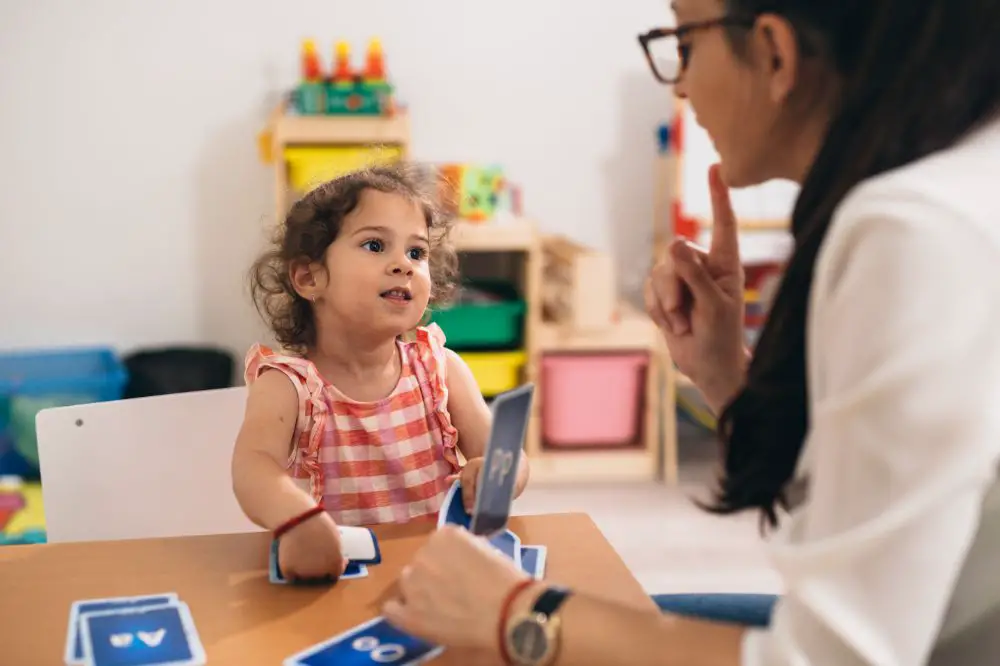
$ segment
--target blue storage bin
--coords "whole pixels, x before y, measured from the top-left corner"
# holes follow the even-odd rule
[[[0,354],[0,474],[11,473],[16,470],[5,471],[2,466],[6,457],[6,464],[18,464],[10,460],[12,452],[31,466],[37,467],[37,441],[35,437],[34,417],[43,408],[116,400],[121,398],[128,376],[125,368],[112,349],[101,347],[58,350],[14,351]]]

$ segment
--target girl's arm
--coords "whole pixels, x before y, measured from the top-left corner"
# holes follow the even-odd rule
[[[281,371],[266,371],[250,386],[244,421],[236,441],[232,461],[233,490],[241,508],[251,521],[267,530],[273,530],[289,519],[313,507],[316,502],[295,483],[287,473],[286,468],[298,412],[298,399],[294,386]]]
[[[492,423],[492,414],[482,395],[475,379],[467,364],[452,350],[446,348],[447,362],[447,382],[449,393],[449,410],[453,423],[459,432],[458,447],[467,461],[484,457]],[[526,455],[521,455],[514,494],[515,498],[523,492],[529,478],[529,465]]]

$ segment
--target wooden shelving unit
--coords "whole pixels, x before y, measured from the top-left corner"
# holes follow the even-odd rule
[[[408,145],[410,133],[408,117],[404,111],[389,117],[341,117],[332,123],[328,117],[288,115],[287,108],[283,104],[274,115],[273,134],[275,142],[283,144],[387,144]]]
[[[264,131],[261,141],[265,158],[275,165],[274,173],[276,198],[275,202],[277,219],[282,219],[292,203],[293,192],[288,177],[288,166],[284,159],[285,148],[301,146],[340,146],[391,147],[398,150],[403,158],[409,156],[410,134],[409,116],[403,111],[387,117],[346,116],[342,117],[318,116],[305,116],[289,113],[287,103],[282,103],[273,112]]]
[[[524,449],[532,464],[532,482],[615,480],[656,480],[659,470],[661,414],[659,395],[663,363],[662,346],[656,328],[644,313],[622,307],[619,322],[600,331],[576,331],[555,323],[543,321],[542,290],[545,259],[544,239],[534,221],[522,218],[502,219],[486,222],[457,221],[450,237],[463,260],[501,266],[507,277],[516,282],[527,306],[523,320],[523,348],[527,356],[521,380],[536,384],[536,395]],[[642,417],[641,440],[629,446],[611,449],[549,449],[542,440],[541,411],[543,395],[541,359],[545,353],[626,351],[643,349],[651,354]],[[409,157],[409,122],[405,114],[385,118],[305,117],[288,114],[284,105],[275,110],[262,137],[262,149],[275,166],[276,210],[280,219],[286,213],[296,193],[291,189],[283,156],[286,146],[393,146],[404,157]]]
[[[543,442],[532,468],[533,478],[549,478],[574,481],[599,480],[616,481],[646,481],[658,479],[664,414],[659,397],[662,389],[661,383],[664,361],[664,349],[657,329],[648,316],[624,303],[620,303],[618,322],[604,330],[576,331],[551,323],[543,323],[538,336],[538,353],[595,352],[599,353],[641,351],[649,353],[649,363],[645,376],[645,386],[642,394],[640,440],[629,446],[614,449],[574,450],[545,449]],[[676,478],[668,475],[665,480],[672,483]]]

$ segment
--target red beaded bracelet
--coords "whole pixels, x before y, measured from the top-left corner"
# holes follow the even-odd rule
[[[500,654],[504,663],[509,665],[513,663],[507,647],[506,634],[506,625],[511,606],[519,594],[537,581],[533,578],[528,578],[516,584],[507,594],[502,604],[498,622],[498,633]]]
[[[277,527],[274,531],[274,538],[279,538],[286,533],[303,522],[316,515],[324,511],[324,507],[320,504],[309,509],[291,518]]]

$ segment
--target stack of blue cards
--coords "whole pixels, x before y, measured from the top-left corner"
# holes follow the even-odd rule
[[[75,666],[152,666],[169,664],[173,666],[201,666],[207,663],[206,655],[187,604],[181,601],[174,592],[154,595],[84,600],[71,605],[64,663]]]
[[[489,537],[489,543],[509,557],[522,569],[537,579],[543,579],[546,562],[547,550],[545,546],[534,546],[522,545],[518,536],[512,530],[507,529]],[[438,527],[448,524],[454,524],[469,529],[472,521],[471,514],[465,509],[462,497],[460,481],[456,481],[445,496],[438,518]]]

